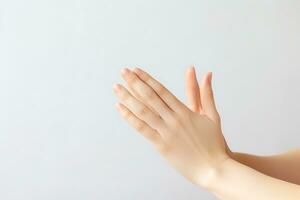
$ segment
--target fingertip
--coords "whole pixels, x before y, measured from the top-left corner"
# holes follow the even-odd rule
[[[130,69],[127,67],[123,67],[120,71],[120,73],[124,76],[129,74],[130,73]]]
[[[206,84],[210,82],[212,78],[212,72],[210,71],[208,72],[206,72],[203,78],[203,82]]]
[[[195,69],[194,65],[192,65],[186,69],[186,77],[188,78],[195,77],[196,76]]]
[[[208,72],[209,78],[209,82],[211,82],[212,78],[212,72],[210,72],[212,71]]]
[[[116,93],[117,92],[120,90],[120,85],[121,84],[117,83],[113,85],[113,89]]]
[[[116,104],[115,102],[115,107],[119,110],[121,110],[121,106],[119,102],[117,102]]]
[[[187,69],[188,72],[194,72],[195,70],[195,66],[194,65],[190,65]]]
[[[189,70],[195,71],[195,65],[193,64],[189,67],[191,69]]]
[[[133,70],[133,72],[137,74],[137,75],[141,75],[144,71],[140,68],[139,67],[135,67]]]

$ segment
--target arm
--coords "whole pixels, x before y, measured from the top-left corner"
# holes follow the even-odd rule
[[[227,152],[220,126],[212,120],[205,114],[200,114],[192,111],[180,101],[168,90],[160,83],[143,70],[136,68],[133,72],[128,69],[122,71],[122,75],[129,86],[139,98],[137,98],[123,86],[119,84],[114,85],[114,90],[120,102],[116,104],[117,108],[121,115],[128,123],[148,140],[169,163],[180,173],[193,183],[208,190],[218,197],[223,200],[238,200],[242,199],[249,200],[255,199],[260,200],[272,199],[277,200],[295,200],[300,198],[300,186],[267,176],[230,158]],[[208,77],[211,79],[211,72]]]
[[[232,152],[227,145],[227,144],[224,138],[226,145],[226,149],[229,156],[233,159],[258,171],[267,175],[286,181],[297,184],[300,184],[300,175],[299,171],[300,167],[300,150],[291,150],[287,152],[277,155],[265,156],[253,155],[245,153],[236,152]],[[201,113],[205,113],[214,121],[221,127],[221,122],[220,117],[215,106],[212,87],[211,84],[211,79],[209,79],[208,74],[205,74],[200,85],[198,82],[194,68],[189,68],[186,72],[186,88],[189,108],[195,112]]]
[[[259,200],[300,200],[300,186],[292,183],[287,182],[268,176],[257,171],[236,161],[232,159],[227,159],[229,160],[225,161],[215,174],[215,175],[205,187],[209,191],[217,197],[222,200],[254,200],[252,199]]]
[[[278,179],[293,183],[300,185],[300,150],[291,150],[284,153],[277,155],[265,156],[253,155],[245,153],[235,152],[230,152],[230,157],[237,161],[254,169],[260,172]]]

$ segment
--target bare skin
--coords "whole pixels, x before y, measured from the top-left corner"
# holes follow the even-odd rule
[[[231,151],[227,145],[227,152],[231,158],[254,169],[272,177],[300,185],[300,149],[296,150],[290,150],[281,154],[277,155],[263,156]],[[207,73],[203,76],[201,83],[198,82],[195,69],[194,67],[191,67],[186,70],[185,78],[186,82],[186,91],[188,100],[188,104],[189,108],[195,112],[206,112],[210,117],[213,120],[221,126],[221,121],[219,121],[220,117],[214,106],[208,106],[213,109],[209,109],[203,110],[207,107],[207,104],[215,104],[214,101],[213,92],[210,75],[211,74]]]
[[[180,173],[195,184],[208,190],[220,199],[233,200],[245,199],[246,200],[254,199],[259,200],[271,199],[280,200],[293,200],[300,199],[300,186],[266,175],[243,164],[235,160],[231,157],[230,152],[222,133],[220,118],[217,114],[217,110],[213,101],[213,95],[211,87],[203,87],[203,93],[200,86],[200,91],[201,109],[195,107],[196,111],[193,110],[193,104],[190,104],[190,108],[177,99],[171,92],[149,74],[141,69],[136,68],[132,71],[126,68],[122,70],[122,76],[126,82],[129,89],[120,84],[114,85],[114,90],[120,102],[116,104],[116,107],[124,119],[136,130],[145,137],[170,164]],[[208,73],[204,81],[206,84],[211,82],[211,73]],[[188,94],[198,97],[193,92]]]

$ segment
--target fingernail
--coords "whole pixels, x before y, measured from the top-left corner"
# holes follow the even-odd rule
[[[195,69],[194,65],[191,65],[190,68],[190,70],[195,70]]]
[[[119,110],[121,110],[121,107],[119,102],[118,101],[115,105],[115,107]]]
[[[128,75],[130,71],[128,68],[123,68],[121,71],[122,74],[124,75]]]
[[[119,84],[115,84],[113,87],[113,88],[115,92],[119,92],[120,90],[120,85]]]
[[[136,67],[135,69],[134,67],[134,72],[138,74],[143,72],[142,71],[140,68]]]

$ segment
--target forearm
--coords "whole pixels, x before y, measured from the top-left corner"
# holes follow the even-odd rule
[[[300,186],[295,184],[284,181],[268,176],[238,162],[232,159],[228,159],[223,163],[205,187],[209,191],[222,200],[264,200],[300,200]]]
[[[266,156],[261,156],[248,154],[244,153],[235,152],[229,153],[231,158],[260,172],[272,177],[300,185],[300,150],[293,150],[278,155]]]

